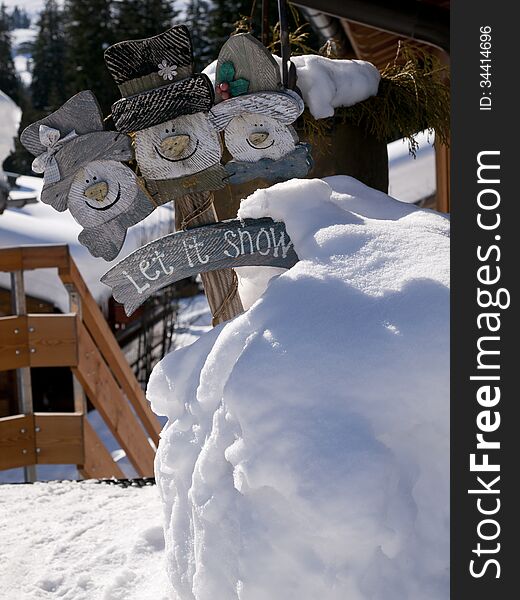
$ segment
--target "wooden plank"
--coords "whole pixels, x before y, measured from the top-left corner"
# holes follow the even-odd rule
[[[36,459],[38,464],[82,464],[84,460],[82,415],[77,413],[34,413]]]
[[[29,367],[29,352],[27,326],[27,316],[9,316],[0,318],[0,371]]]
[[[238,161],[232,160],[226,163],[225,168],[229,175],[227,182],[234,185],[241,184],[256,179],[260,179],[273,182],[280,181],[284,181],[291,178],[302,178],[306,177],[313,164],[309,149],[309,145],[304,143],[299,143],[293,151],[277,160],[273,160],[270,158],[262,158],[256,162]]]
[[[163,287],[181,279],[201,273],[240,266],[272,266],[290,268],[299,260],[283,223],[274,221],[269,218],[226,221],[199,227],[167,235],[135,251],[103,275],[101,281],[112,288],[114,298],[125,305],[125,310],[128,316],[151,295]]]
[[[17,415],[0,419],[0,470],[34,465],[36,461],[34,430],[34,418],[32,414],[30,415]]]
[[[130,461],[140,476],[151,476],[153,472],[154,452],[143,429],[129,405],[126,397],[118,385],[91,336],[82,323],[79,327],[79,361],[78,366],[72,368],[73,372],[78,378],[92,403],[99,412],[112,433],[126,453]]]
[[[75,366],[78,362],[77,333],[77,318],[76,314],[54,315],[44,315],[32,314],[27,316],[29,355],[31,367]]]
[[[19,270],[31,270],[41,268],[66,268],[69,262],[69,251],[67,245],[38,244],[14,247],[8,247],[0,249],[0,271],[7,272],[11,272]]]
[[[78,469],[82,476],[87,479],[92,478],[109,478],[111,477],[122,478],[126,477],[124,473],[113,459],[110,453],[105,446],[88,420],[86,416],[83,420],[84,463],[78,465]]]
[[[222,189],[226,184],[228,173],[224,167],[219,163],[194,174],[167,180],[148,180],[147,185],[148,190],[159,204],[164,204],[184,195],[204,191]]]
[[[82,303],[82,319],[106,362],[109,366],[117,381],[132,404],[144,427],[153,442],[157,446],[161,429],[160,423],[147,402],[143,391],[97,304],[87,287],[75,264],[72,260],[67,268],[59,270],[59,275],[65,286],[72,284],[80,295]]]

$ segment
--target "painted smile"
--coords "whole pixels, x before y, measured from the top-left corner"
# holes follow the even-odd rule
[[[260,150],[264,150],[269,148],[274,145],[275,141],[276,140],[272,140],[270,144],[266,146],[257,146],[253,145],[246,137],[246,141],[251,148]]]
[[[102,207],[98,207],[94,206],[87,202],[86,203],[89,207],[95,210],[102,211],[108,210],[109,209],[113,206],[119,201],[121,193],[121,188],[119,182],[118,185],[118,191],[116,197],[113,202],[106,206]]]
[[[158,148],[154,146],[154,148],[157,154],[163,159],[170,162],[180,162],[188,159],[192,157],[196,152],[198,148],[199,144],[198,138],[194,149],[188,156],[177,159],[172,159],[168,158],[162,154],[161,153]]]

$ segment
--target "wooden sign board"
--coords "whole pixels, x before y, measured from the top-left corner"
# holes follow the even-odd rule
[[[181,279],[201,273],[241,266],[269,266],[290,268],[298,262],[297,254],[282,222],[276,222],[269,218],[256,219],[234,220],[221,222],[167,235],[135,251],[112,268],[101,278],[102,282],[111,287],[114,299],[124,305],[126,314],[130,316],[148,297],[165,286]]]
[[[263,158],[254,162],[238,161],[232,160],[226,163],[225,167],[228,174],[227,182],[231,184],[241,184],[254,179],[262,179],[274,182],[287,180],[293,178],[301,178],[305,177],[312,166],[312,161],[307,144],[299,143],[293,151],[278,160],[273,160],[269,158]]]

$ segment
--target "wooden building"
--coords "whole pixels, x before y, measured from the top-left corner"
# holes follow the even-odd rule
[[[449,24],[450,0],[298,0],[294,3],[301,9],[305,17],[323,40],[332,40],[345,58],[357,58],[371,62],[381,70],[395,58],[400,39],[436,55],[449,66],[449,47],[450,33]],[[441,143],[435,143],[437,192],[436,207],[443,212],[449,212],[450,204],[450,149]]]

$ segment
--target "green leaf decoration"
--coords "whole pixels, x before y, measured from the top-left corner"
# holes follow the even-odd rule
[[[218,79],[219,83],[224,82],[230,82],[233,80],[235,73],[235,69],[233,63],[230,61],[223,63],[220,68],[219,73]]]
[[[249,88],[249,81],[245,79],[238,79],[234,81],[229,82],[230,92],[233,97],[243,94],[247,92]]]

